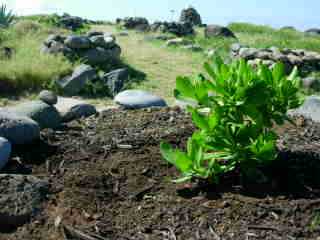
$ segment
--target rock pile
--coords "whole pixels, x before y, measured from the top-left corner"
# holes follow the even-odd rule
[[[192,7],[188,7],[188,8],[182,10],[180,17],[180,22],[187,22],[193,25],[194,26],[198,26],[202,25],[202,22],[200,14],[198,13],[196,9]]]
[[[205,29],[205,36],[206,38],[215,37],[227,37],[236,38],[234,34],[231,30],[226,27],[221,26],[217,25],[207,25]]]
[[[320,29],[318,28],[311,28],[313,29],[309,29],[305,31],[305,33],[317,36],[320,36]]]
[[[40,22],[54,22],[58,28],[59,27],[65,28],[72,31],[76,31],[81,29],[85,27],[86,24],[102,24],[105,22],[101,21],[96,21],[90,20],[75,16],[72,16],[66,13],[65,13],[62,15],[55,14],[49,15],[45,15],[41,17],[40,18]]]
[[[151,31],[159,31],[163,33],[168,33],[173,34],[180,37],[185,36],[193,35],[195,32],[191,23],[187,22],[154,22],[151,26]]]
[[[301,75],[304,76],[316,71],[320,71],[320,54],[316,52],[309,51],[297,49],[283,49],[281,50],[275,47],[272,47],[264,49],[251,48],[246,46],[241,45],[236,43],[231,46],[231,56],[235,58],[242,58],[248,61],[250,64],[255,65],[260,61],[265,64],[271,67],[277,62],[284,62],[285,66],[288,73],[292,70],[294,66],[297,66]]]
[[[150,28],[149,23],[147,19],[142,17],[126,17],[128,18],[121,19],[117,19],[117,24],[119,24],[123,26],[124,28],[129,29],[140,31],[149,31]]]
[[[84,27],[86,21],[80,17],[75,16],[71,16],[67,14],[65,14],[61,17],[59,17],[58,24],[58,26],[68,29],[72,31],[76,31]]]
[[[81,59],[88,64],[93,66],[98,65],[115,62],[119,61],[121,53],[121,48],[116,42],[115,37],[111,34],[100,32],[89,32],[87,35],[77,36],[72,35],[68,36],[54,35],[50,35],[44,43],[42,49],[42,53],[55,54],[61,53],[65,56],[72,61],[79,59]]]
[[[89,83],[96,83],[100,82],[104,86],[105,86],[107,90],[106,94],[113,97],[122,90],[129,79],[129,72],[127,68],[122,68],[113,70],[107,73],[102,72],[98,73],[94,68],[89,65],[81,64],[75,68],[72,74],[56,81],[56,85],[61,89],[63,93],[70,96],[74,96],[80,92]]]

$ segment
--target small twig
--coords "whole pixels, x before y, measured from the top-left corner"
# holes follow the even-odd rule
[[[131,145],[121,144],[117,144],[117,148],[122,149],[131,149],[134,147]]]
[[[130,199],[136,200],[138,201],[143,199],[144,195],[151,191],[153,189],[154,185],[152,185],[147,187],[146,187],[130,196]]]

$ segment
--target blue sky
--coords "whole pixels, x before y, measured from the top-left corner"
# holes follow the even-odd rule
[[[118,17],[133,16],[143,16],[152,21],[157,20],[177,20],[181,9],[190,5],[194,6],[200,13],[205,23],[220,24],[225,25],[231,22],[247,22],[270,25],[276,27],[291,25],[299,29],[304,29],[314,27],[320,27],[320,0],[228,0],[159,0],[157,1],[147,0],[52,0],[0,0],[0,3],[5,3],[18,14],[48,13],[55,12],[61,13],[66,12],[91,19],[112,20]],[[174,9],[174,13],[170,12]]]

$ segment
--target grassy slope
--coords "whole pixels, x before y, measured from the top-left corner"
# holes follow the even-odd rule
[[[46,27],[30,21],[23,21],[8,30],[2,30],[0,33],[3,37],[0,46],[6,46],[14,49],[14,53],[12,59],[7,59],[3,57],[0,57],[0,81],[8,86],[9,89],[17,90],[18,91],[25,90],[29,91],[43,88],[49,86],[53,79],[54,79],[64,75],[72,70],[72,65],[63,56],[54,56],[43,54],[41,54],[40,49],[43,42],[48,36],[50,33],[61,32],[60,30]],[[1,96],[7,93],[0,91]]]
[[[150,42],[143,39],[149,34],[135,33],[134,31],[130,31],[128,37],[117,36],[117,41],[120,45],[123,51],[122,56],[123,61],[137,70],[146,73],[146,79],[132,86],[136,88],[149,90],[171,102],[173,101],[173,91],[177,75],[188,75],[198,73],[201,69],[202,61],[202,54],[196,53],[191,54],[189,51],[183,51],[175,49],[169,49],[164,46],[164,42]],[[115,33],[119,31],[114,26],[94,26],[95,29]]]

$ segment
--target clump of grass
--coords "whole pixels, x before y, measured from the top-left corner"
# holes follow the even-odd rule
[[[247,23],[230,23],[228,26],[229,29],[234,32],[238,33],[257,34],[262,34],[273,33],[274,31],[275,30],[271,27],[266,25],[258,25]]]
[[[23,21],[19,21],[11,27],[13,28],[11,32],[17,34],[18,36],[22,36],[26,34],[34,33],[35,34],[41,31],[44,27],[40,24],[34,21],[28,20],[21,20]]]
[[[62,56],[54,56],[41,53],[40,49],[43,41],[46,39],[48,30],[44,27],[32,23],[23,21],[20,25],[10,28],[1,34],[6,36],[0,45],[12,48],[14,52],[12,57],[8,59],[0,59],[0,83],[5,84],[7,88],[18,92],[31,91],[47,87],[51,85],[52,81],[65,75],[72,71],[72,64]],[[9,93],[0,91],[0,94],[11,94]]]

